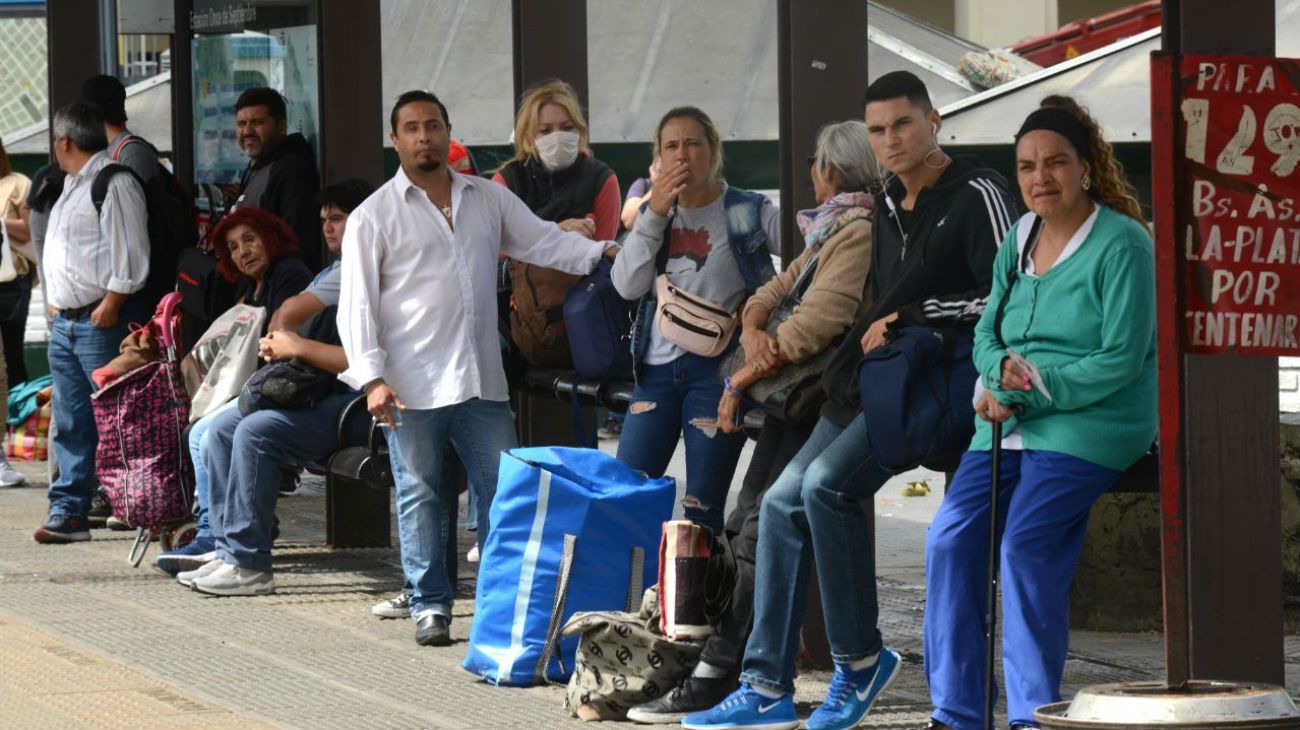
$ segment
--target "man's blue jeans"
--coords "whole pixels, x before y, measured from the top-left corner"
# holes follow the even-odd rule
[[[490,528],[489,513],[495,492],[501,451],[516,448],[517,440],[514,421],[508,402],[475,399],[458,404],[429,410],[406,410],[401,413],[401,424],[395,429],[385,429],[395,481],[401,556],[405,579],[413,588],[411,604],[412,616],[429,610],[450,619],[455,590],[448,575],[445,562],[442,505],[439,497],[443,489],[455,489],[454,485],[444,483],[444,458],[449,440],[466,469],[470,488],[476,492],[479,518],[477,539],[481,550]]]
[[[1093,503],[1116,482],[1119,472],[1058,452],[1009,450],[1002,452],[999,510],[1003,625],[1002,629],[1003,663],[1010,723],[1033,724],[1033,711],[1040,706],[1061,700],[1060,687],[1069,641],[1069,594]],[[983,728],[985,623],[990,517],[991,452],[971,450],[965,454],[929,530],[926,543],[927,604],[924,619],[925,668],[936,719],[958,730]]]
[[[723,388],[717,376],[719,358],[706,358],[688,353],[669,363],[646,366],[634,389],[620,439],[616,458],[628,466],[657,478],[663,475],[683,434],[686,448],[686,494],[684,514],[687,519],[710,528],[716,534],[721,535],[727,494],[746,438],[743,433],[725,434],[720,429],[710,435],[704,428],[691,424],[698,419],[714,422]]]
[[[867,439],[864,419],[860,413],[845,429],[822,417],[808,440],[762,498],[757,548],[753,628],[744,653],[741,681],[784,693],[793,693],[794,668],[805,611],[810,568],[815,560],[826,629],[833,659],[838,663],[849,663],[878,653],[884,646],[877,626],[878,612],[872,526],[861,506],[892,476],[875,463]]]
[[[217,540],[218,555],[225,561],[265,573],[271,571],[272,530],[281,477],[281,466],[285,464],[303,464],[325,457],[339,448],[337,429],[340,412],[357,394],[345,393],[330,395],[310,408],[290,410],[260,410],[243,417],[238,408],[223,409],[212,416],[203,453],[210,486],[210,523]]]
[[[86,517],[97,482],[95,462],[98,434],[91,403],[91,395],[95,389],[91,373],[118,356],[120,344],[127,334],[127,316],[136,310],[129,303],[122,307],[118,326],[98,327],[92,324],[88,313],[71,320],[61,314],[54,317],[48,349],[48,358],[53,381],[52,419],[55,425],[53,448],[59,467],[59,477],[49,485],[50,517]]]
[[[214,531],[211,525],[211,481],[207,463],[207,454],[209,442],[209,433],[217,417],[232,410],[238,412],[238,398],[229,401],[190,426],[188,433],[188,447],[191,457],[195,482],[196,536],[210,538],[214,536]]]

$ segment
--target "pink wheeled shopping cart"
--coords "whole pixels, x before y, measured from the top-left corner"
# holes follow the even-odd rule
[[[158,539],[167,551],[193,539],[192,506],[192,471],[183,451],[185,447],[184,431],[189,420],[190,402],[181,377],[177,338],[180,294],[171,292],[162,299],[151,321],[146,326],[157,343],[161,356],[122,375],[92,394],[93,411],[100,438],[96,454],[97,476],[115,517],[138,531],[127,561],[138,567],[153,539]]]

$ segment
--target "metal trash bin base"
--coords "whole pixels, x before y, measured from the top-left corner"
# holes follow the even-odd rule
[[[1162,730],[1173,728],[1184,730],[1208,730],[1212,728],[1254,729],[1300,728],[1300,712],[1284,689],[1274,685],[1195,680],[1182,687],[1171,688],[1161,682],[1142,682],[1100,685],[1083,688],[1072,701],[1042,706],[1033,715],[1044,730],[1100,730],[1114,728],[1133,730]]]

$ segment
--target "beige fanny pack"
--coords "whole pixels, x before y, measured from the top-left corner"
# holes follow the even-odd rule
[[[657,306],[654,323],[661,336],[670,342],[691,353],[706,357],[716,357],[722,355],[731,343],[738,320],[737,315],[712,302],[686,292],[672,284],[666,274],[660,274],[656,280]]]

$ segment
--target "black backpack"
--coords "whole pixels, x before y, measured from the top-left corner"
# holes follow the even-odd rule
[[[169,169],[160,163],[158,175],[146,183],[128,167],[115,162],[103,168],[96,176],[92,184],[91,195],[97,212],[101,211],[109,182],[114,175],[124,171],[129,173],[143,186],[147,207],[147,222],[150,246],[150,272],[142,293],[151,308],[166,294],[175,290],[177,273],[181,250],[197,245],[198,235],[192,204],[189,196]],[[137,143],[146,145],[157,154],[157,150],[146,140],[132,135],[125,138],[111,153],[115,161],[126,144]]]

